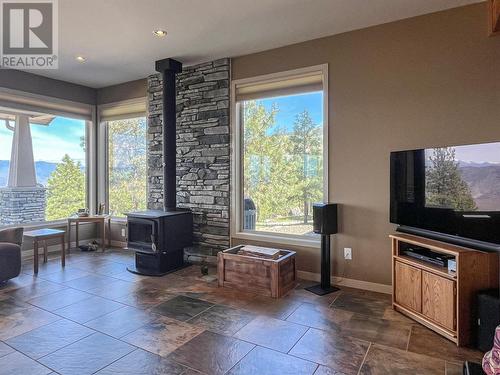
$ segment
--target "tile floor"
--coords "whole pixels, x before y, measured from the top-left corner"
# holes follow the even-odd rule
[[[0,286],[0,374],[69,374],[74,375],[97,374],[232,374],[264,375],[289,374],[340,375],[363,374],[439,374],[460,375],[463,360],[481,360],[481,353],[465,348],[460,348],[392,310],[389,296],[345,288],[341,291],[324,297],[318,297],[304,290],[310,283],[302,282],[287,296],[279,300],[218,288],[214,268],[208,276],[202,276],[197,265],[160,278],[137,276],[126,271],[126,265],[133,262],[133,253],[123,250],[112,250],[105,253],[70,253],[63,271],[57,258],[41,265],[38,276],[33,276],[31,260],[23,261],[22,275]]]

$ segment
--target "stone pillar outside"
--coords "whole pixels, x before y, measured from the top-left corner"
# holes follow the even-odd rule
[[[42,187],[7,187],[3,188],[0,188],[0,226],[7,225],[15,225],[20,224],[45,221],[46,199],[46,188]]]

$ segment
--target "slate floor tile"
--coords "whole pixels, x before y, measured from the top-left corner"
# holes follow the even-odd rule
[[[101,287],[101,288],[105,287],[116,280],[110,277],[99,275],[89,274],[89,275],[74,279],[64,282],[64,285],[80,290],[85,291],[89,291],[89,290]]]
[[[95,296],[94,297],[88,298],[70,305],[54,311],[54,313],[63,317],[79,323],[84,323],[106,314],[124,307],[123,304]]]
[[[411,328],[411,325],[401,321],[387,320],[363,315],[345,310],[325,307],[308,303],[304,303],[291,314],[287,320],[293,322],[324,330],[332,330],[343,335],[358,338],[366,341],[375,342],[385,345],[395,347],[401,349],[406,349]]]
[[[142,309],[146,309],[151,308],[176,296],[175,295],[158,287],[144,286],[138,283],[133,283],[137,285],[138,289],[134,290],[127,294],[123,295],[119,297],[111,298],[116,301],[130,306]]]
[[[0,358],[0,373],[3,375],[46,375],[52,373],[52,370],[29,358],[21,353],[15,351]]]
[[[290,351],[289,354],[300,358],[324,365],[340,372],[350,375],[357,374],[369,346],[368,342],[340,335],[331,331],[324,331],[310,328],[307,332]]]
[[[188,323],[182,322],[162,316],[161,317],[144,325],[140,328],[121,338],[124,341],[158,355],[165,356],[184,344],[202,332],[203,328],[192,325]]]
[[[128,306],[127,306],[101,316],[85,323],[86,326],[114,337],[119,338],[132,332],[144,325],[158,318],[156,314]]]
[[[308,328],[297,324],[276,319],[269,317],[259,316],[253,320],[234,335],[234,337],[262,346],[282,352],[287,353],[304,334]]]
[[[41,281],[15,290],[7,293],[18,301],[26,301],[30,299],[45,295],[56,292],[67,288],[63,285],[59,284],[48,281]]]
[[[256,347],[230,370],[228,374],[233,375],[253,375],[257,374],[262,375],[273,375],[277,374],[284,375],[309,375],[313,374],[318,366],[317,364],[265,348],[261,347]]]
[[[432,331],[422,326],[415,324],[412,328],[408,347],[408,351],[446,360],[459,362],[468,360],[471,361],[481,363],[483,355],[484,354],[476,350],[465,347],[458,347],[453,343]]]
[[[359,374],[368,375],[398,375],[402,374],[423,375],[440,375],[444,374],[445,368],[445,361],[421,355],[383,346],[372,344],[369,350],[364,363]]]
[[[94,331],[83,326],[64,319],[52,323],[7,340],[7,344],[26,355],[34,359],[40,358],[76,341],[81,339],[94,333]]]
[[[40,277],[45,280],[57,283],[62,283],[78,278],[84,277],[89,275],[89,273],[77,268],[66,268],[66,267],[58,272],[51,273],[46,275],[41,275]]]
[[[350,293],[342,292],[334,301],[330,307],[342,309],[353,312],[373,317],[383,318],[387,308],[391,306],[391,301],[384,296],[378,296],[368,293]]]
[[[345,373],[343,373],[322,365],[319,365],[317,370],[315,371],[314,375],[345,375]]]
[[[87,292],[108,299],[117,300],[121,297],[130,295],[130,294],[135,292],[139,289],[139,285],[135,283],[125,281],[116,279],[105,286],[91,289]]]
[[[46,356],[38,361],[62,375],[84,375],[91,374],[109,365],[120,358],[136,349],[132,346],[97,332],[87,337]]]
[[[143,350],[141,349],[137,349],[101,370],[95,373],[99,375],[176,375],[185,374],[184,372],[186,368],[167,359]]]
[[[234,334],[255,318],[255,315],[246,311],[225,306],[219,305],[215,305],[188,321],[192,324],[199,325],[213,332],[230,336]]]
[[[0,357],[2,357],[8,354],[9,354],[14,351],[14,349],[2,342],[0,342]]]
[[[205,301],[184,296],[176,296],[156,306],[153,310],[155,312],[168,317],[171,318],[182,321],[186,321],[192,318],[208,309],[214,305]]]
[[[249,352],[255,347],[252,344],[229,337],[217,334],[209,331],[205,331],[182,346],[169,355],[168,358],[176,362],[206,373],[215,375],[224,374]]]
[[[0,340],[4,340],[20,335],[37,328],[55,321],[61,319],[59,316],[53,314],[35,307],[31,307],[14,313],[6,317],[4,316],[0,316]]]
[[[63,290],[53,293],[34,298],[27,301],[30,304],[41,308],[50,311],[54,311],[80,301],[93,297],[93,295],[85,292],[70,288],[68,288]]]

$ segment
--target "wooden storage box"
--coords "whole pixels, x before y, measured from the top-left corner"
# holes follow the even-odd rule
[[[280,257],[275,260],[236,254],[245,245],[240,245],[218,253],[218,286],[236,289],[245,292],[250,292],[275,298],[279,298],[295,287],[297,281],[295,252],[287,250],[280,250]]]

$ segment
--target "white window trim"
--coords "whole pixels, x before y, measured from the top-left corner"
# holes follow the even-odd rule
[[[86,205],[91,213],[95,213],[96,201],[96,172],[97,166],[95,140],[97,119],[94,105],[77,102],[43,95],[35,94],[18,90],[5,88],[0,88],[0,111],[4,110],[9,111],[26,111],[63,117],[85,121],[86,161]],[[25,223],[1,226],[0,229],[4,229],[16,227],[22,227],[26,229],[34,229],[42,227],[59,227],[68,221],[63,218],[57,220]]]
[[[328,201],[329,197],[329,181],[328,176],[329,146],[328,85],[328,64],[322,64],[313,66],[237,80],[231,81],[231,153],[232,159],[231,166],[232,172],[230,220],[231,238],[270,243],[282,245],[292,245],[304,247],[318,248],[320,244],[320,238],[309,238],[305,236],[264,232],[260,231],[245,231],[241,230],[243,213],[242,208],[242,197],[243,175],[241,169],[243,155],[242,151],[242,132],[239,113],[236,98],[236,90],[238,86],[261,83],[279,80],[301,75],[315,73],[321,73],[323,82],[323,161],[324,201]]]
[[[140,98],[129,99],[117,102],[109,103],[97,106],[98,136],[97,134],[98,144],[97,151],[99,163],[97,165],[97,201],[96,206],[100,203],[105,203],[105,213],[109,213],[109,173],[108,164],[109,160],[108,155],[108,129],[106,125],[108,121],[113,121],[108,119],[101,119],[101,113],[105,110],[111,108],[120,110],[125,115],[116,117],[123,119],[144,116],[147,122],[148,118],[147,97],[138,97]],[[142,114],[135,111],[131,112],[128,109],[135,107],[144,103],[145,110]],[[126,218],[114,216],[110,218],[112,221],[121,222]],[[148,156],[149,151],[147,146],[146,151],[146,160],[148,160]],[[148,190],[149,179],[148,178],[146,189]]]

